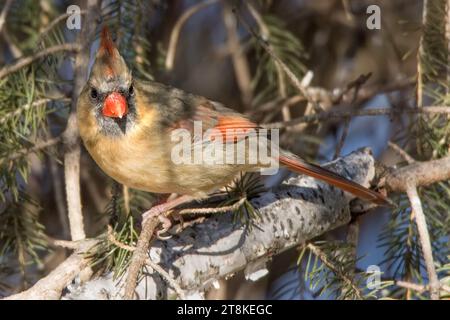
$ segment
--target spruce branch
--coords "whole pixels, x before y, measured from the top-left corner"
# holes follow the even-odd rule
[[[0,164],[1,164],[7,161],[13,161],[18,159],[26,155],[40,151],[43,149],[53,146],[61,142],[62,138],[60,137],[56,137],[41,141],[37,141],[33,146],[27,148],[23,148],[11,154],[7,157],[2,159],[0,159]]]
[[[342,271],[334,262],[330,260],[326,253],[318,246],[312,243],[308,243],[307,248],[312,252],[321,260],[324,265],[332,271],[344,282],[346,286],[348,286],[359,300],[363,300],[364,298],[363,294],[359,288],[355,284],[351,276]]]
[[[279,186],[249,201],[259,212],[259,218],[253,221],[255,227],[249,228],[244,223],[234,220],[232,214],[214,215],[200,223],[186,228],[180,233],[166,241],[154,240],[148,252],[143,252],[141,259],[145,261],[148,256],[176,281],[187,297],[200,295],[219,279],[229,276],[243,269],[250,273],[256,270],[251,267],[257,264],[264,266],[265,262],[271,257],[350,221],[351,217],[348,203],[352,198],[335,188],[309,177],[299,176],[289,179]],[[368,150],[364,149],[337,160],[326,167],[367,186],[374,175],[373,159]],[[66,298],[81,299],[86,295],[92,298],[101,298],[106,296],[96,290],[108,291],[107,297],[118,298],[122,297],[122,287],[107,274],[91,281],[68,294]],[[152,277],[143,275],[136,289],[139,296],[154,299],[171,288],[156,283]],[[152,238],[149,233],[147,239]]]
[[[80,50],[80,46],[75,43],[67,43],[63,44],[57,45],[49,47],[30,56],[24,57],[19,59],[19,60],[12,64],[7,65],[0,69],[0,79],[1,79],[19,70],[24,67],[29,65],[35,61],[47,56],[50,55],[61,52],[71,52],[75,53]]]
[[[49,102],[57,100],[58,101],[64,102],[68,102],[71,100],[64,98],[59,99],[49,98],[45,98],[23,105],[11,112],[6,114],[1,118],[0,119],[0,125],[4,124],[6,121],[12,118],[16,117],[20,115],[24,112],[30,109],[30,108],[42,106],[48,103]]]
[[[292,127],[302,123],[308,122],[327,121],[345,118],[368,116],[399,116],[411,114],[436,115],[446,115],[450,114],[450,107],[446,106],[429,106],[422,108],[410,108],[396,109],[379,107],[361,110],[334,110],[313,114],[308,115],[284,122],[276,122],[262,125],[266,128],[271,129],[278,129]]]
[[[309,94],[302,82],[278,55],[272,48],[268,42],[264,39],[248,24],[246,20],[241,17],[240,12],[239,14],[235,8],[234,11],[238,19],[246,29],[258,42],[261,46],[270,56],[273,60],[285,74],[295,88],[297,88],[300,93],[310,102],[314,104],[315,103]]]

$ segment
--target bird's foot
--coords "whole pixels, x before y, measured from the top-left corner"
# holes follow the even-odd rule
[[[167,213],[171,212],[167,210],[167,207],[164,202],[163,204],[157,205],[153,207],[147,211],[143,213],[143,220],[142,222],[143,224],[150,219],[154,219],[157,218],[160,222],[162,224],[162,228],[156,232],[157,239],[166,240],[171,237],[164,237],[163,234],[167,233],[170,228],[172,227],[172,223],[170,219],[168,217],[166,213]]]
[[[193,200],[191,196],[184,195],[155,206],[150,209],[143,214],[143,224],[149,219],[156,218],[162,223],[162,229],[156,232],[159,239],[168,239],[161,236],[165,233],[170,229],[172,225],[172,221],[168,218],[172,213],[172,209],[179,205]]]

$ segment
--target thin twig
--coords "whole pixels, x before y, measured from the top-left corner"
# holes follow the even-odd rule
[[[126,281],[124,294],[123,298],[129,300],[133,299],[135,290],[137,283],[138,276],[145,261],[147,257],[147,252],[156,227],[158,226],[159,222],[158,218],[154,217],[145,221],[142,226],[142,229],[137,243],[131,259],[130,265],[128,268],[128,273]]]
[[[108,225],[107,228],[107,234],[108,240],[116,246],[122,249],[133,252],[134,250],[135,252],[136,247],[128,245],[116,239],[115,234],[114,236],[114,231],[111,225]]]
[[[247,199],[248,198],[244,197],[237,202],[231,205],[227,206],[220,207],[214,208],[193,208],[183,209],[177,212],[180,215],[196,215],[209,214],[213,214],[231,212],[236,210],[240,208]]]
[[[64,185],[60,172],[57,159],[53,156],[49,156],[48,158],[50,173],[55,201],[56,207],[61,229],[62,229],[62,237],[66,239],[70,237],[70,233],[68,220],[67,213],[65,206]],[[50,150],[56,154],[57,148],[53,147]],[[47,132],[46,137],[51,139],[51,134]]]
[[[450,107],[446,106],[430,106],[422,108],[404,108],[399,110],[390,108],[374,108],[362,110],[335,110],[307,115],[285,122],[276,122],[262,125],[266,128],[271,129],[279,128],[278,129],[295,126],[301,123],[321,121],[353,117],[368,116],[389,116],[409,114],[424,114],[428,115],[445,114],[450,114]]]
[[[422,293],[426,291],[428,291],[428,287],[423,285],[412,283],[404,281],[396,281],[395,284],[400,287],[404,288],[408,290],[412,290],[418,292],[418,293]]]
[[[81,241],[72,241],[68,240],[54,239],[50,237],[47,237],[47,240],[50,245],[56,247],[61,247],[74,250],[78,249],[80,246]]]
[[[279,64],[280,68],[284,71],[288,78],[291,82],[308,101],[314,103],[305,87],[303,86],[301,82],[289,68],[278,56],[272,49],[268,43],[243,19],[241,18],[239,13],[235,9],[234,11],[237,16],[242,23],[242,24],[247,30],[260,44],[277,64]]]
[[[431,295],[431,299],[435,300],[439,300],[439,291],[440,285],[438,277],[436,271],[433,258],[432,252],[432,248],[429,233],[427,227],[425,216],[423,212],[421,201],[417,192],[417,188],[415,182],[412,180],[410,180],[407,186],[407,194],[410,201],[412,210],[414,213],[422,249],[423,254],[428,275],[429,279],[429,286]]]
[[[201,2],[191,7],[186,11],[182,14],[175,24],[173,28],[171,33],[165,62],[165,66],[167,70],[172,70],[174,62],[177,44],[179,38],[180,32],[182,28],[189,18],[202,9],[219,1],[220,0],[206,0],[208,1]]]
[[[4,6],[0,15],[0,34],[6,21],[7,15],[12,3],[12,0],[7,0]]]
[[[61,141],[61,137],[55,137],[50,139],[36,142],[32,147],[24,148],[21,149],[13,153],[7,157],[3,159],[0,160],[0,163],[3,163],[3,161],[13,161],[24,156],[28,154],[37,152],[48,147],[53,146],[57,144]]]
[[[60,52],[78,52],[80,49],[80,45],[73,43],[64,43],[66,44],[57,45],[49,47],[30,56],[21,58],[14,63],[3,67],[0,71],[0,79],[6,76],[19,70],[24,67],[29,65],[35,61],[49,55],[54,54]]]
[[[307,244],[308,249],[312,251],[315,255],[319,257],[322,262],[340,278],[349,286],[354,290],[355,294],[358,298],[359,299],[363,300],[364,299],[362,294],[360,290],[353,282],[348,276],[341,271],[330,261],[325,253],[317,246],[311,243]]]
[[[244,106],[248,108],[250,105],[253,98],[250,69],[247,59],[241,47],[240,40],[238,36],[236,19],[232,12],[231,4],[227,2],[223,2],[223,19],[227,35],[227,43],[228,49],[231,55],[234,71],[238,86],[240,90]]]
[[[40,33],[38,38],[37,43],[40,43],[43,37],[60,22],[65,20],[73,14],[74,13],[64,13],[57,17],[48,24]],[[84,15],[88,12],[85,10],[80,10],[80,15]]]
[[[340,139],[336,147],[335,153],[333,159],[333,160],[338,158],[339,157],[344,144],[346,139],[348,135],[350,123],[350,118],[345,118],[344,126],[342,134]]]
[[[23,113],[31,108],[38,107],[43,105],[49,102],[57,100],[60,101],[65,102],[69,102],[70,100],[71,99],[63,98],[60,99],[56,98],[45,98],[32,102],[34,103],[28,103],[22,106],[21,106],[15,110],[6,114],[1,118],[0,119],[0,125],[4,124],[6,121]]]
[[[19,47],[14,43],[10,36],[6,27],[7,26],[4,26],[0,34],[3,38],[6,44],[14,59],[19,59],[23,54]]]
[[[409,164],[411,164],[415,162],[415,159],[412,157],[403,149],[398,145],[395,143],[391,141],[388,141],[388,146],[391,148],[402,158]]]
[[[149,257],[144,262],[148,265],[156,272],[162,276],[172,287],[182,300],[186,298],[183,291],[177,282],[162,268],[157,264],[153,262]],[[113,229],[109,224],[107,233],[108,235],[108,240],[116,246],[122,249],[132,252],[136,251],[136,247],[125,244],[115,238]]]
[[[149,258],[148,257],[145,261],[146,264],[150,266],[153,270],[162,276],[169,284],[174,290],[180,298],[180,299],[184,300],[185,298],[185,294],[181,287],[179,285],[164,269],[154,262]]]
[[[59,299],[63,290],[72,282],[74,278],[80,274],[89,264],[90,260],[89,256],[85,254],[87,252],[96,244],[98,240],[90,239],[86,239],[77,243],[77,246],[73,246],[73,249],[76,249],[74,253],[46,276],[40,280],[29,289],[20,293],[7,297],[6,300],[23,300],[27,299],[32,300],[48,300]],[[69,242],[58,240],[55,242],[64,245],[70,245]]]
[[[405,281],[403,281],[399,280],[394,283],[398,286],[406,289],[415,291],[419,293],[423,293],[430,290],[429,286],[427,285],[422,285]],[[449,293],[450,293],[450,287],[443,284],[441,284],[440,287],[440,289]]]

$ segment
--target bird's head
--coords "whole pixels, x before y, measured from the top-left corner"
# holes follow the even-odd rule
[[[124,131],[130,119],[135,111],[134,105],[135,101],[135,90],[133,83],[132,75],[123,58],[120,54],[111,38],[108,30],[106,27],[102,29],[100,44],[90,76],[84,91],[88,98],[93,109],[100,126],[106,131],[113,133],[120,129]]]

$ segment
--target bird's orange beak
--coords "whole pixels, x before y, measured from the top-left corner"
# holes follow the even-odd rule
[[[105,99],[102,111],[103,115],[109,117],[117,118],[121,118],[125,115],[127,114],[128,110],[127,103],[125,97],[121,94],[117,92],[112,92]]]

